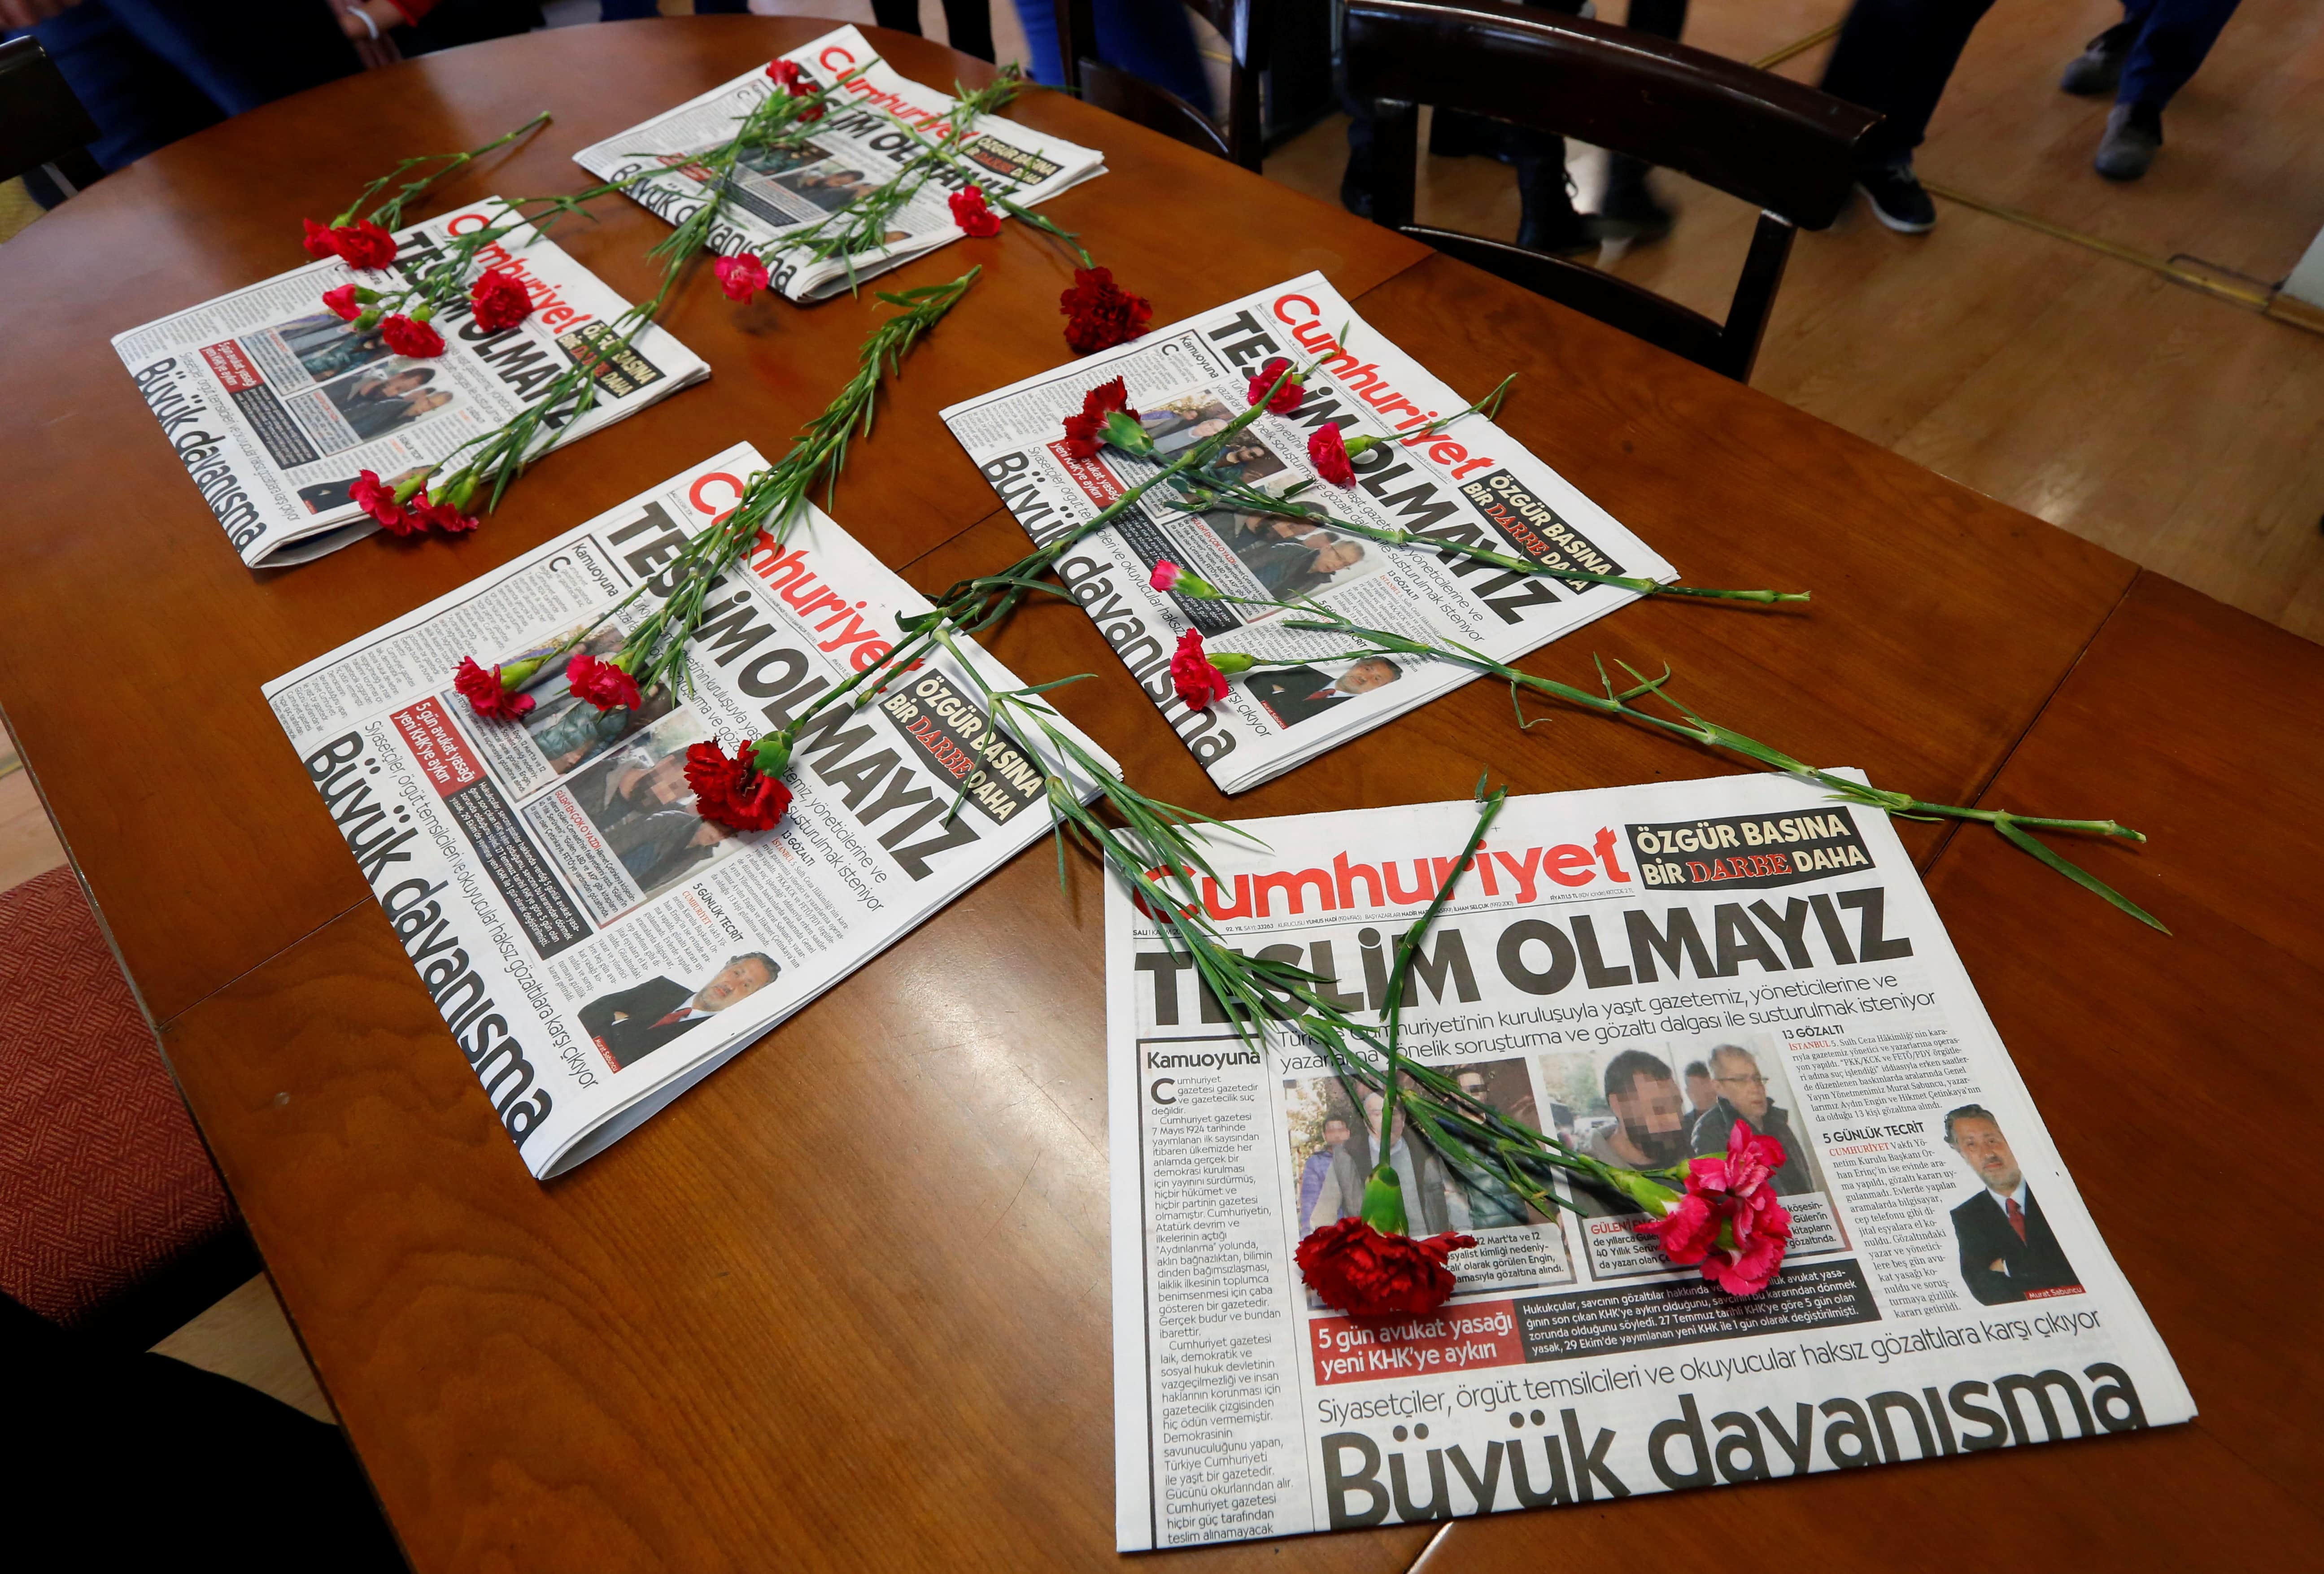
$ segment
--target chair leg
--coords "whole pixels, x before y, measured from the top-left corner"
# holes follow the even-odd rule
[[[1779,216],[1763,209],[1754,234],[1720,336],[1720,365],[1715,368],[1739,382],[1748,382],[1796,231],[1794,225]]]
[[[1372,134],[1373,221],[1394,230],[1413,224],[1416,193],[1418,116],[1416,104],[1380,99],[1372,105]]]

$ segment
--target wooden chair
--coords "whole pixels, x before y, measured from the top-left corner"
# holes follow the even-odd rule
[[[1223,124],[1215,122],[1176,94],[1095,59],[1094,0],[1056,0],[1060,62],[1065,87],[1099,107],[1257,172],[1266,152],[1259,89],[1272,32],[1271,7],[1263,0],[1188,0],[1189,7],[1205,18],[1229,44],[1231,62],[1227,112]],[[1175,4],[1177,0],[1146,0],[1150,4]]]
[[[39,40],[28,34],[0,44],[0,180],[9,179],[42,167],[68,198],[103,175],[86,146],[98,136],[99,131]]]
[[[1849,196],[1856,146],[1879,116],[1787,79],[1636,32],[1488,0],[1456,6],[1408,0],[1346,0],[1344,58],[1351,93],[1377,104],[1376,221],[1736,380],[1748,382],[1797,227],[1827,228]],[[1590,143],[1682,172],[1763,209],[1723,325],[1624,281],[1578,262],[1414,222],[1418,105],[1467,111]]]

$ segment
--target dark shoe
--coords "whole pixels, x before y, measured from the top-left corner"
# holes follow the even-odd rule
[[[1343,177],[1339,198],[1346,210],[1356,216],[1368,220],[1372,218],[1374,209],[1373,194],[1368,172],[1359,171],[1352,159]]]
[[[1922,234],[1932,229],[1937,218],[1934,204],[1917,179],[1908,161],[1857,171],[1857,182],[1881,224],[1902,234]]]
[[[1563,214],[1529,215],[1522,218],[1515,242],[1519,247],[1553,255],[1571,257],[1593,253],[1599,250],[1599,241],[1591,232],[1589,222],[1569,210]]]
[[[2146,106],[2117,104],[2109,114],[2107,128],[2093,162],[2098,173],[2112,181],[2131,181],[2146,174],[2163,141],[2160,111]]]
[[[1665,238],[1674,226],[1674,215],[1657,201],[1646,178],[1648,166],[1626,155],[1611,155],[1607,189],[1596,214],[1584,218],[1586,231],[1597,240],[1647,244]]]
[[[1455,110],[1439,108],[1433,114],[1427,151],[1432,156],[1452,158],[1479,155],[1510,163],[1515,156],[1506,126],[1483,117]]]
[[[2124,67],[2140,30],[2137,23],[2126,22],[2105,31],[2089,41],[2084,52],[2067,66],[2060,83],[2062,91],[2077,96],[2099,97],[2113,94],[2118,87]]]

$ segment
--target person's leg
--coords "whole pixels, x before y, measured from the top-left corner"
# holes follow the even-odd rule
[[[601,22],[638,20],[654,17],[659,14],[657,0],[601,0]]]
[[[2090,40],[2082,54],[2068,64],[2059,84],[2062,91],[2078,96],[2111,96],[2117,88],[2126,60],[2153,5],[2154,0],[2124,0],[2125,18]]]
[[[2153,0],[2124,68],[2117,102],[2149,106],[2159,112],[2197,71],[2240,0]]]
[[[1859,145],[1858,180],[1881,223],[1902,233],[1922,233],[1934,226],[1935,207],[1913,172],[1912,158],[1971,32],[1993,0],[1857,0],[1845,22],[1821,85],[1823,91],[1883,115]]]
[[[746,14],[749,11],[748,0],[695,0],[693,8],[696,14]]]
[[[996,60],[991,17],[991,0],[944,0],[944,12],[950,48],[988,61]]]
[[[1596,239],[1646,244],[1665,237],[1674,226],[1675,216],[1656,199],[1647,181],[1648,163],[1625,152],[1609,152],[1607,188],[1588,226]],[[1634,31],[1674,41],[1681,37],[1688,8],[1688,0],[1629,0],[1625,24]]]
[[[361,63],[327,8],[313,0],[242,0],[226,6],[210,0],[103,0],[125,29],[154,53],[168,60],[226,116],[240,115],[273,100],[361,70]]]
[[[220,122],[225,115],[189,80],[122,25],[106,0],[87,0],[32,30],[100,130],[88,150],[101,169],[113,171],[179,138]]]
[[[2239,0],[2153,0],[2125,63],[2117,96],[2093,161],[2100,176],[2118,182],[2139,179],[2148,170],[2163,143],[2162,110],[2198,69]]]

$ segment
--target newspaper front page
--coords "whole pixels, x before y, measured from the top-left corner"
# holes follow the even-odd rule
[[[733,170],[727,207],[710,238],[711,249],[722,255],[758,253],[776,290],[796,301],[818,300],[961,237],[946,200],[971,178],[941,164],[894,215],[881,244],[853,255],[818,260],[785,238],[844,210],[926,151],[905,126],[928,139],[944,131],[956,100],[893,72],[857,29],[847,25],[781,57],[798,64],[816,86],[828,88],[849,72],[804,147],[746,151]],[[710,198],[716,177],[696,159],[732,140],[740,123],[776,88],[759,67],[577,154],[575,161],[604,180],[623,179],[658,166],[667,172],[630,188],[631,195],[672,226],[682,224]],[[1029,207],[1104,171],[1102,153],[1010,121],[982,115],[957,149],[987,191]]]
[[[1313,1046],[1279,1028],[1265,1054],[1248,1047],[1117,881],[1109,886],[1108,962],[1119,1546],[1135,1550],[1597,1501],[2082,1437],[2190,1420],[2193,1399],[2095,1227],[1886,818],[1785,778],[1757,776],[1511,798],[1425,944],[1404,1008],[1406,1050],[1504,1115],[1616,1164],[1644,1167],[1724,1148],[1737,1118],[1781,1141],[1788,1157],[1774,1183],[1794,1223],[1792,1252],[1767,1290],[1738,1299],[1667,1263],[1627,1206],[1583,1186],[1550,1219],[1499,1182],[1474,1185],[1400,1122],[1389,1143],[1416,1235],[1464,1231],[1455,1298],[1429,1317],[1352,1320],[1312,1299],[1293,1260],[1304,1234],[1355,1212],[1376,1152],[1377,1094],[1358,1104]],[[1437,891],[1475,824],[1473,804],[1442,804],[1244,822],[1263,850],[1215,835],[1201,897],[1233,947],[1305,965],[1355,1014],[1383,1008],[1395,943]]]
[[[687,539],[733,505],[763,457],[740,444],[451,594],[266,686],[266,695],[344,839],[530,1171],[545,1178],[595,1155],[711,1070],[887,947],[1050,826],[1043,771],[984,715],[975,687],[948,657],[923,662],[881,693],[828,706],[800,733],[787,781],[797,796],[774,830],[738,834],[696,815],[684,772],[689,745],[757,737],[889,653],[903,616],[927,604],[830,519],[812,510],[783,547],[766,541],[713,592],[690,660],[691,695],[604,713],[567,694],[560,663],[543,667],[521,722],[479,719],[451,686],[461,656],[501,666],[558,645],[668,565]],[[671,587],[663,580],[583,647],[605,658]],[[993,688],[1016,686],[1001,665],[967,642],[962,648]]]
[[[1489,548],[1548,566],[1669,582],[1676,571],[1646,544],[1480,414],[1430,437],[1406,437],[1358,456],[1354,488],[1321,483],[1307,453],[1310,432],[1330,423],[1346,436],[1393,437],[1470,403],[1366,324],[1319,272],[1308,274],[941,412],[947,424],[1038,546],[1075,531],[1133,486],[1249,407],[1247,383],[1269,358],[1325,359],[1292,416],[1261,415],[1222,457],[1226,466],[1262,491],[1312,482],[1310,496],[1341,517]],[[1324,528],[1225,509],[1193,515],[1166,506],[1161,488],[1073,548],[1058,570],[1120,657],[1223,792],[1241,792],[1471,680],[1474,673],[1445,661],[1330,659],[1346,641],[1284,628],[1287,614],[1156,591],[1148,581],[1166,557],[1227,594],[1281,602],[1311,596],[1360,623],[1420,638],[1452,638],[1508,661],[1636,599],[1619,587],[1513,573],[1451,552],[1388,546]],[[1092,387],[1120,375],[1159,455],[1153,464],[1108,447],[1089,460],[1066,453],[1060,426]],[[1225,701],[1191,709],[1175,695],[1168,661],[1186,629],[1201,630],[1209,649],[1307,661],[1232,676]]]
[[[562,443],[599,429],[709,375],[706,366],[663,329],[650,326],[626,347],[613,344],[613,326],[630,305],[538,232],[517,232],[484,249],[469,278],[494,266],[523,281],[536,307],[516,327],[487,333],[475,325],[464,300],[432,321],[447,344],[443,355],[420,360],[394,354],[377,328],[364,334],[322,305],[323,292],[349,281],[382,290],[401,288],[438,259],[447,239],[506,221],[499,199],[490,197],[397,234],[398,256],[388,270],[361,271],[325,259],[118,336],[112,341],[191,478],[247,565],[277,566],[309,561],[379,529],[349,498],[361,470],[397,483],[427,469],[470,439],[498,428],[544,396],[557,375],[585,360],[599,366],[595,403],[556,435]]]

